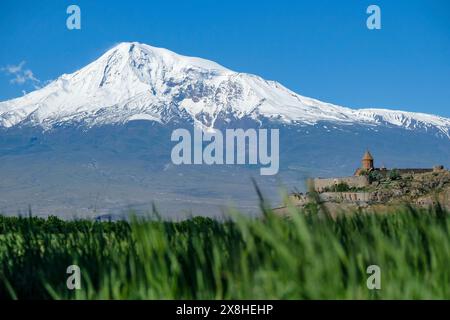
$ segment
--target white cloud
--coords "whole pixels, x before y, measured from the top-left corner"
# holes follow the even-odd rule
[[[13,77],[10,81],[10,83],[22,85],[27,83],[31,83],[35,89],[39,89],[41,86],[41,81],[34,76],[33,72],[29,69],[25,69],[24,66],[26,63],[26,61],[22,61],[17,65],[8,65],[0,69],[2,71],[6,74]]]

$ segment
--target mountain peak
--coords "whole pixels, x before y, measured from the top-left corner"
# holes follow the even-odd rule
[[[231,72],[231,71],[220,65],[212,61],[200,58],[181,55],[167,49],[153,46],[137,42],[123,42],[116,45],[105,53],[100,59],[107,59],[117,55],[131,60],[129,61],[135,61],[147,63],[148,62],[157,62],[166,67],[173,67],[181,69],[184,68],[196,68],[206,70],[221,72]]]

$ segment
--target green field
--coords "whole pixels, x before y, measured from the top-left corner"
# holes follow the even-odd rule
[[[136,220],[129,222],[63,221],[53,217],[46,219],[34,218],[0,217],[0,298],[35,299],[39,298],[62,299],[72,298],[81,299],[450,299],[450,215],[439,208],[419,210],[404,207],[394,214],[378,214],[374,215],[348,214],[333,219],[325,215],[319,215],[314,208],[306,212],[297,212],[293,209],[290,219],[277,217],[267,210],[262,218],[245,218],[236,214],[231,221],[218,221],[205,218],[195,218],[181,222],[166,222],[158,220]],[[81,268],[82,290],[68,290],[66,286],[66,268],[74,263]],[[366,285],[367,278],[366,267],[377,264],[381,269],[381,290],[369,290]]]

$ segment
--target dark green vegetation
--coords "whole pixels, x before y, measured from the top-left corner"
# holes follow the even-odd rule
[[[353,187],[349,186],[346,182],[341,182],[337,184],[329,187],[324,187],[322,191],[323,192],[363,192],[367,190],[367,188],[363,187]]]
[[[299,213],[292,209],[292,218],[281,218],[266,211],[264,218],[252,219],[236,215],[231,222],[221,222],[204,218],[196,218],[182,222],[143,221],[121,222],[62,221],[53,217],[48,219],[0,217],[0,298],[168,299],[227,299],[231,298],[270,299],[336,299],[389,299],[450,299],[450,215],[438,207],[430,210],[399,209],[396,214],[361,215],[355,214],[330,218],[314,211]],[[72,264],[80,265],[82,275],[82,290],[70,291],[66,288],[66,268]],[[381,290],[368,290],[366,267],[375,264],[381,267]]]

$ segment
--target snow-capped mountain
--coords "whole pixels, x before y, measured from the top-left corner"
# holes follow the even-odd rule
[[[426,114],[380,109],[362,109],[356,110],[327,103],[298,95],[277,82],[265,80],[257,76],[233,71],[205,59],[182,56],[168,50],[134,42],[132,43],[121,43],[108,51],[98,59],[75,73],[63,75],[42,89],[30,93],[22,97],[0,103],[0,127],[9,128],[20,125],[40,126],[48,130],[56,125],[76,123],[91,127],[97,125],[123,123],[134,120],[146,120],[167,123],[175,119],[185,119],[207,127],[215,126],[217,120],[229,122],[235,119],[249,118],[256,120],[266,119],[289,124],[302,124],[313,125],[322,121],[343,124],[353,124],[383,126],[394,126],[403,128],[425,130],[432,129],[438,134],[450,137],[450,119]]]
[[[98,59],[75,73],[63,75],[43,88],[19,98],[0,103],[0,213],[28,212],[30,205],[34,214],[55,214],[67,217],[117,213],[122,214],[131,208],[147,212],[154,202],[164,216],[177,216],[190,212],[203,215],[220,215],[224,206],[235,205],[244,212],[258,212],[258,198],[252,187],[251,177],[256,178],[263,192],[273,204],[279,203],[280,181],[287,190],[303,189],[306,177],[351,175],[360,164],[360,158],[367,147],[375,157],[375,165],[390,167],[431,167],[439,163],[450,168],[450,119],[425,114],[376,109],[355,110],[300,96],[274,81],[267,81],[257,76],[234,72],[211,61],[182,56],[167,50],[136,43],[122,43],[107,52]],[[259,177],[259,166],[242,166],[174,165],[171,159],[173,129],[183,127],[190,129],[193,125],[220,128],[276,127],[280,131],[280,171],[276,177]]]

